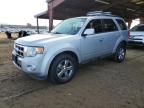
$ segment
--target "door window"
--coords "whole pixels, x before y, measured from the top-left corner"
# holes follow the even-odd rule
[[[116,19],[116,20],[119,25],[122,31],[123,30],[127,30],[127,27],[123,20],[119,19]]]
[[[96,19],[91,21],[90,21],[87,26],[86,29],[94,29],[95,30],[95,34],[101,33],[102,31],[102,24],[100,19]]]
[[[118,29],[116,25],[112,19],[103,19],[102,22],[103,28],[103,32],[111,32],[119,30]]]

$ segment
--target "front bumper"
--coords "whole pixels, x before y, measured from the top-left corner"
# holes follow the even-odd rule
[[[25,73],[34,78],[41,80],[43,80],[47,78],[47,74],[46,76],[44,71],[43,73],[41,67],[42,67],[42,63],[44,55],[39,54],[34,57],[25,57],[23,58],[16,55],[15,51],[13,51],[12,54],[12,59],[14,64],[17,68],[21,70]]]
[[[144,46],[144,42],[140,41],[128,41],[128,45],[131,46]]]

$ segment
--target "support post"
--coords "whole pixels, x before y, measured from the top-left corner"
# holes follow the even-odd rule
[[[39,19],[37,17],[37,31],[39,35],[39,20],[38,22]]]
[[[144,17],[141,17],[140,19],[140,23],[143,24],[144,24]]]
[[[132,22],[132,20],[129,20],[128,23],[128,28],[130,29]]]
[[[48,10],[49,22],[49,33],[53,28],[53,2],[51,1],[52,2],[48,2]]]

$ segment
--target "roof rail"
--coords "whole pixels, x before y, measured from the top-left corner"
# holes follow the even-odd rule
[[[91,12],[89,12],[88,11],[87,16],[113,16],[111,12],[107,12],[99,11],[95,11]]]

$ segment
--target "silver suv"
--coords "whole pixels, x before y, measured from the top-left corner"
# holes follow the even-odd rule
[[[77,72],[78,64],[83,64],[95,59],[99,58],[103,58],[109,56],[113,56],[114,60],[118,62],[123,62],[125,58],[126,50],[126,46],[128,38],[128,30],[126,25],[123,19],[119,17],[105,14],[104,13],[100,14],[94,14],[90,13],[89,16],[72,18],[65,20],[53,29],[51,33],[43,35],[39,34],[21,38],[17,39],[14,44],[14,49],[12,55],[13,63],[21,70],[25,73],[35,78],[42,80],[48,78],[52,82],[61,84],[70,81],[74,77],[76,72]]]

